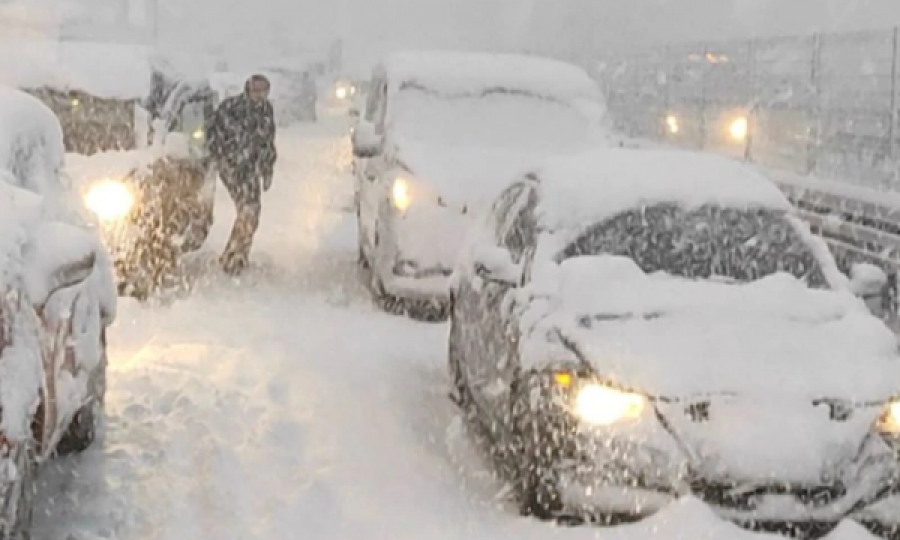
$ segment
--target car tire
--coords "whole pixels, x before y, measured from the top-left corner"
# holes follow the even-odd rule
[[[33,441],[27,440],[16,447],[12,460],[15,466],[15,480],[7,484],[0,495],[0,536],[0,540],[31,540],[30,532],[33,518],[35,491],[35,478],[37,465],[34,453]]]
[[[358,200],[356,201],[356,212],[358,235],[358,263],[361,268],[369,271],[370,267],[364,244],[364,239],[365,237],[362,225],[361,217],[361,213]]]
[[[107,367],[108,363],[106,348],[105,328],[101,333],[101,359],[100,364],[94,372],[88,384],[88,400],[75,415],[67,430],[61,438],[56,448],[56,454],[62,456],[80,453],[88,449],[98,437],[102,423],[105,403]]]
[[[452,312],[451,307],[450,326],[448,341],[448,371],[450,379],[451,388],[455,394],[455,401],[462,411],[468,414],[470,411],[472,403],[472,397],[463,372],[462,364],[463,360],[460,348],[459,324]]]
[[[553,444],[545,444],[548,436],[541,430],[546,426],[545,422],[533,420],[533,414],[528,403],[528,391],[519,391],[519,385],[515,383],[512,394],[514,399],[511,414],[513,421],[513,449],[506,449],[517,464],[516,485],[519,498],[519,509],[521,514],[543,520],[553,520],[562,517],[564,509],[557,479],[553,471],[556,454]]]

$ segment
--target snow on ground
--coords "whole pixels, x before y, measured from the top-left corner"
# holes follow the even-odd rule
[[[443,325],[422,324],[376,312],[356,279],[354,224],[345,209],[352,194],[351,178],[339,171],[347,165],[348,151],[337,125],[294,128],[279,135],[281,159],[273,189],[265,198],[263,221],[255,256],[262,266],[242,284],[215,278],[198,282],[194,295],[167,306],[142,306],[124,300],[110,336],[110,382],[106,441],[83,455],[58,461],[44,470],[34,538],[167,540],[296,539],[324,540],[483,539],[740,539],[755,536],[715,519],[698,501],[684,500],[643,524],[614,529],[562,528],[518,517],[469,444],[446,394]],[[211,245],[217,249],[223,244],[234,212],[221,197],[222,209]],[[847,540],[865,536],[850,524],[832,535]]]

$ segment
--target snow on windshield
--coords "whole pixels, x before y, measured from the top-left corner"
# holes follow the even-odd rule
[[[585,255],[614,254],[631,257],[646,273],[663,272],[689,278],[706,278],[721,276],[741,281],[751,281],[780,272],[786,272],[814,287],[828,287],[828,282],[813,250],[805,244],[801,235],[785,217],[783,212],[769,209],[742,209],[708,205],[692,210],[684,210],[672,204],[659,204],[649,207],[633,209],[592,227],[562,253],[561,259]]]
[[[408,86],[398,93],[393,103],[391,123],[401,138],[435,146],[508,148],[529,152],[552,153],[571,150],[584,146],[592,137],[592,121],[574,106],[566,103],[523,93],[496,91],[474,96],[443,96],[415,86]]]

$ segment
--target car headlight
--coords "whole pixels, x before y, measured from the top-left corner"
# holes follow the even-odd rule
[[[340,86],[335,90],[335,94],[338,99],[345,99],[348,97],[349,93],[348,88],[344,87],[345,86]]]
[[[130,212],[134,204],[134,196],[128,187],[120,181],[104,181],[92,187],[87,193],[84,198],[85,205],[102,220],[109,221],[123,218]]]
[[[554,380],[557,385],[570,392],[572,399],[571,404],[573,413],[580,419],[589,424],[597,426],[608,426],[618,423],[639,418],[642,414],[647,404],[647,398],[641,394],[619,390],[607,385],[593,381],[578,381],[572,373],[566,372],[557,372],[554,376]]]
[[[746,139],[748,135],[749,129],[748,119],[741,115],[740,117],[734,118],[729,125],[728,131],[731,138],[736,141],[742,141]]]
[[[879,432],[883,434],[900,436],[900,401],[893,401],[887,404],[878,421],[877,427]]]
[[[667,129],[670,134],[675,134],[679,133],[680,129],[680,123],[678,117],[673,115],[668,115],[665,120]]]
[[[201,128],[197,128],[192,134],[192,138],[195,140],[202,140],[205,136],[204,130]]]
[[[392,197],[391,197],[393,204],[398,210],[403,211],[407,209],[410,205],[412,200],[410,190],[410,185],[407,179],[402,176],[396,177],[392,186]]]

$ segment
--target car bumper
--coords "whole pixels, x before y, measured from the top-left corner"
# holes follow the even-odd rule
[[[791,469],[778,478],[765,471],[731,466],[710,466],[714,458],[703,458],[682,430],[672,430],[672,416],[649,408],[640,417],[612,426],[590,426],[579,420],[565,403],[569,399],[554,389],[543,398],[535,398],[534,392],[544,385],[545,378],[538,374],[534,384],[526,379],[519,382],[516,422],[523,434],[523,450],[543,476],[553,478],[563,508],[568,512],[639,519],[652,515],[675,499],[692,496],[706,503],[722,518],[751,529],[776,530],[768,525],[795,524],[799,529],[824,530],[844,520],[854,520],[872,530],[896,530],[900,524],[900,447],[876,435],[869,435],[854,451],[854,455],[840,459],[838,454],[824,455],[807,449],[803,455],[823,457],[822,466],[809,467],[804,471]],[[536,433],[529,431],[528,426],[541,426]]]
[[[449,302],[449,282],[450,270],[439,267],[404,271],[400,269],[403,265],[401,260],[394,268],[390,275],[383,279],[383,288],[388,295],[407,300],[426,303],[439,307],[446,306]]]
[[[720,517],[745,527],[767,529],[767,525],[790,524],[827,528],[849,518],[874,531],[900,529],[900,462],[884,443],[872,440],[870,446],[877,448],[868,453],[865,462],[853,464],[847,468],[854,473],[844,475],[840,485],[793,486],[765,481],[745,480],[739,484],[714,477],[698,477],[687,471],[692,469],[688,459],[668,445],[642,446],[627,445],[618,449],[607,440],[603,451],[589,450],[569,461],[560,475],[560,494],[565,507],[584,512],[617,515],[626,514],[638,518],[649,516],[679,497],[690,495],[707,503]],[[587,447],[597,449],[596,440]],[[620,458],[636,454],[638,459]]]

